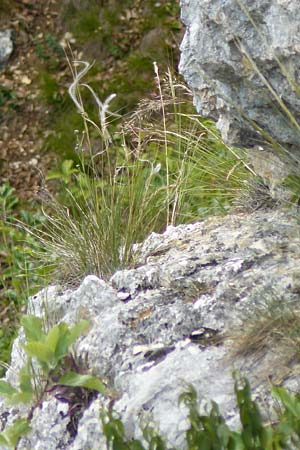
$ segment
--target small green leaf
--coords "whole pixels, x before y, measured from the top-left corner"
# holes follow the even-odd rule
[[[21,392],[16,392],[13,396],[9,398],[8,403],[12,405],[20,404],[21,403],[25,404],[31,402],[33,397],[33,392],[27,392],[19,391]]]
[[[53,171],[49,171],[46,177],[47,182],[48,180],[59,179],[61,178],[62,174],[61,172],[56,170],[51,170]]]
[[[58,384],[65,385],[65,386],[82,387],[97,391],[101,393],[105,393],[106,391],[105,387],[101,381],[96,377],[89,375],[83,375],[73,372],[69,372],[65,374],[59,379]]]
[[[24,367],[20,369],[19,374],[19,388],[22,392],[32,394],[33,392],[32,381],[31,383],[32,376],[29,368],[29,364],[27,361],[27,363]]]
[[[74,172],[76,172],[76,169],[72,169],[73,165],[74,165],[74,161],[72,160],[64,160],[61,165],[62,173],[67,176]]]
[[[78,323],[73,326],[70,330],[68,339],[69,345],[72,345],[78,338],[80,336],[89,328],[89,322],[86,320],[80,320]]]
[[[10,397],[11,396],[17,392],[19,392],[14,388],[9,384],[9,383],[2,380],[0,380],[0,395],[2,395],[6,397]]]
[[[49,366],[53,363],[54,354],[50,347],[43,342],[39,342],[33,341],[28,343],[24,347],[26,352],[29,356],[34,357],[40,362],[45,363]]]
[[[52,350],[54,351],[57,362],[62,358],[67,355],[67,354],[69,350],[69,340],[68,342],[69,330],[67,324],[63,323],[61,323],[54,327],[53,336],[55,332],[56,333],[55,329],[57,329],[58,333],[58,340],[57,340],[55,348]],[[49,333],[50,341],[51,343],[51,337],[52,331],[51,329]]]
[[[297,399],[284,388],[283,387],[273,386],[272,391],[271,391],[273,396],[281,401],[288,411],[297,418],[300,418],[300,401]]]
[[[66,324],[62,323],[60,323],[49,330],[48,334],[47,334],[45,342],[52,351],[54,353],[55,353],[61,336],[62,334],[64,336],[67,329],[68,328]]]
[[[13,448],[9,443],[5,436],[4,432],[1,432],[0,435],[0,444],[4,446],[4,448],[9,448],[9,447]]]
[[[19,419],[14,422],[12,426],[8,427],[7,428],[3,433],[5,437],[13,448],[17,445],[17,443],[21,436],[29,432],[30,431],[30,427],[27,420],[25,419]]]
[[[43,331],[43,324],[41,319],[37,317],[30,315],[24,315],[21,320],[21,324],[24,328],[25,333],[27,341],[40,341],[44,340],[45,335]]]

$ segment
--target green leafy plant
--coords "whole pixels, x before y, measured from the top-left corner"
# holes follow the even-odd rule
[[[47,64],[47,65],[53,69],[57,69],[60,62],[60,59],[64,56],[64,52],[57,39],[55,36],[49,33],[43,34],[41,39],[39,35],[36,39],[36,46],[35,48],[36,54],[40,60]]]
[[[124,426],[121,420],[116,413],[111,410],[107,411],[103,410],[100,415],[102,424],[103,433],[106,439],[107,449],[116,450],[166,450],[167,448],[164,440],[157,432],[154,428],[147,424],[143,429],[143,435],[147,445],[146,449],[140,440],[134,439],[130,440],[126,439]]]
[[[44,329],[43,320],[35,316],[27,315],[22,318],[21,322],[25,335],[25,342],[23,346],[27,358],[23,367],[18,373],[18,386],[12,386],[8,381],[0,380],[0,395],[4,397],[9,404],[31,403],[32,405],[27,418],[16,422],[9,428],[0,434],[0,442],[13,446],[20,436],[29,430],[29,422],[36,407],[41,404],[46,393],[53,393],[56,397],[69,403],[70,407],[69,411],[71,427],[69,431],[76,434],[76,426],[83,408],[87,406],[93,397],[92,392],[107,393],[106,388],[98,378],[82,372],[82,368],[77,364],[74,356],[71,352],[72,345],[89,325],[87,321],[83,320],[71,327],[64,323],[60,323],[52,327],[46,333]],[[76,399],[76,409],[73,408],[74,398]],[[71,390],[75,391],[76,395],[70,395]]]
[[[19,375],[19,384],[18,388],[12,387],[7,381],[0,381],[0,395],[5,396],[10,403],[14,404],[22,402],[34,401],[36,404],[40,402],[44,395],[50,388],[55,380],[56,384],[60,384],[68,386],[78,386],[90,388],[91,385],[96,391],[104,392],[104,386],[95,378],[91,376],[77,374],[73,372],[64,373],[56,379],[62,369],[62,364],[64,359],[69,354],[71,346],[88,326],[88,322],[83,320],[70,328],[64,323],[57,324],[46,333],[43,330],[43,323],[42,319],[29,315],[24,317],[20,320],[25,332],[26,342],[23,347],[27,356],[27,361]]]
[[[1,324],[0,337],[0,360],[6,364],[9,360],[10,346],[16,330],[19,324],[19,315],[29,296],[34,294],[46,276],[46,269],[37,266],[34,254],[40,248],[37,240],[32,236],[27,234],[26,231],[18,226],[18,221],[22,220],[28,226],[34,227],[37,229],[42,226],[43,219],[41,214],[33,212],[31,208],[23,204],[23,208],[21,209],[20,201],[14,189],[8,183],[4,183],[0,188],[0,304],[0,320]],[[5,367],[1,367],[0,374],[2,375]]]
[[[30,431],[30,427],[27,420],[25,419],[18,419],[11,425],[6,427],[5,431],[1,432],[0,433],[0,443],[5,449],[9,448],[10,449],[15,449],[19,439]]]
[[[216,403],[211,401],[205,413],[199,414],[196,390],[189,385],[179,397],[179,403],[183,403],[188,409],[189,428],[186,432],[186,442],[188,450],[295,450],[299,448],[300,426],[300,394],[293,395],[283,388],[272,386],[272,396],[279,401],[281,408],[278,412],[277,418],[270,424],[266,424],[263,419],[257,403],[251,399],[251,392],[249,383],[245,378],[235,375],[235,393],[240,417],[241,429],[234,431],[229,428]],[[125,435],[124,425],[119,417],[113,410],[101,412],[102,425],[107,444],[107,449],[118,450],[161,450],[170,449],[163,438],[149,425],[142,427],[144,442],[134,439],[128,440]]]
[[[152,231],[161,232],[166,226],[191,221],[212,213],[224,214],[240,190],[245,188],[245,183],[251,173],[239,152],[224,145],[210,123],[185,110],[190,104],[190,98],[184,87],[173,82],[170,72],[166,84],[167,93],[163,92],[157,67],[156,72],[158,97],[147,104],[143,104],[129,120],[117,130],[110,128],[110,120],[118,115],[110,111],[110,104],[115,98],[114,93],[102,102],[92,88],[81,81],[90,69],[90,64],[79,61],[80,71],[75,64],[74,81],[68,90],[83,120],[84,133],[76,132],[76,150],[81,160],[76,166],[72,159],[64,161],[59,169],[50,172],[48,179],[64,181],[58,199],[50,198],[45,202],[44,209],[46,220],[46,227],[38,233],[31,231],[46,251],[44,255],[50,265],[59,267],[55,275],[69,281],[77,280],[91,273],[108,278],[115,270],[130,266],[136,259],[135,244],[143,241]],[[98,117],[96,122],[85,112],[81,91],[89,92],[98,109]],[[176,94],[177,89],[182,96],[182,101]]]
[[[49,171],[47,175],[47,180],[60,180],[67,185],[71,182],[72,176],[72,175],[77,173],[80,171],[75,167],[74,166],[75,162],[72,160],[64,160],[59,168],[60,169]]]

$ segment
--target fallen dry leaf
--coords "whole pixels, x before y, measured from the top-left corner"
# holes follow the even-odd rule
[[[25,75],[21,77],[21,82],[26,85],[30,85],[32,81],[27,75]]]

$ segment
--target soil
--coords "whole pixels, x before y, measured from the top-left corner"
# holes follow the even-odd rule
[[[6,67],[0,74],[0,86],[12,95],[1,109],[0,138],[0,183],[7,181],[16,189],[20,199],[31,199],[34,195],[42,181],[42,176],[51,164],[52,156],[47,152],[43,151],[43,144],[45,137],[48,112],[46,106],[40,102],[37,87],[38,69],[39,65],[35,51],[37,35],[48,31],[57,35],[61,32],[61,27],[57,12],[60,2],[55,0],[30,2],[26,0],[13,2],[6,13],[1,15],[0,24],[0,29],[12,28],[14,39],[14,51]]]

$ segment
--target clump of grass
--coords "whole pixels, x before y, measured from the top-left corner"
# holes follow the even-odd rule
[[[295,358],[300,359],[300,310],[297,305],[296,301],[292,302],[288,302],[283,298],[279,298],[275,295],[254,306],[251,312],[246,315],[242,328],[242,332],[236,331],[233,337],[236,338],[233,342],[235,354],[243,357],[247,357],[254,354],[261,355],[271,348],[276,348],[277,353],[283,362]]]
[[[244,186],[245,181],[251,173],[243,161],[242,156],[232,149],[224,145],[210,123],[201,120],[199,116],[184,111],[190,103],[190,95],[183,86],[175,82],[169,72],[165,84],[161,81],[157,66],[155,66],[158,95],[147,105],[143,104],[129,120],[116,131],[111,131],[110,122],[116,115],[109,107],[115,96],[111,94],[105,101],[101,101],[90,86],[81,82],[91,66],[87,63],[78,62],[84,68],[78,72],[74,67],[74,81],[68,90],[83,121],[84,132],[77,131],[76,149],[79,154],[79,164],[75,168],[68,160],[63,168],[72,168],[63,176],[64,183],[63,194],[58,201],[48,196],[45,204],[46,228],[38,234],[46,251],[48,265],[57,267],[56,275],[66,280],[77,280],[88,274],[93,273],[105,278],[109,277],[114,271],[135,264],[135,244],[144,240],[152,231],[161,232],[168,226],[198,219],[212,213],[224,213],[229,209],[231,201]],[[98,109],[97,122],[86,113],[83,100],[83,89],[90,94]],[[182,94],[183,99],[177,98],[177,91]]]

